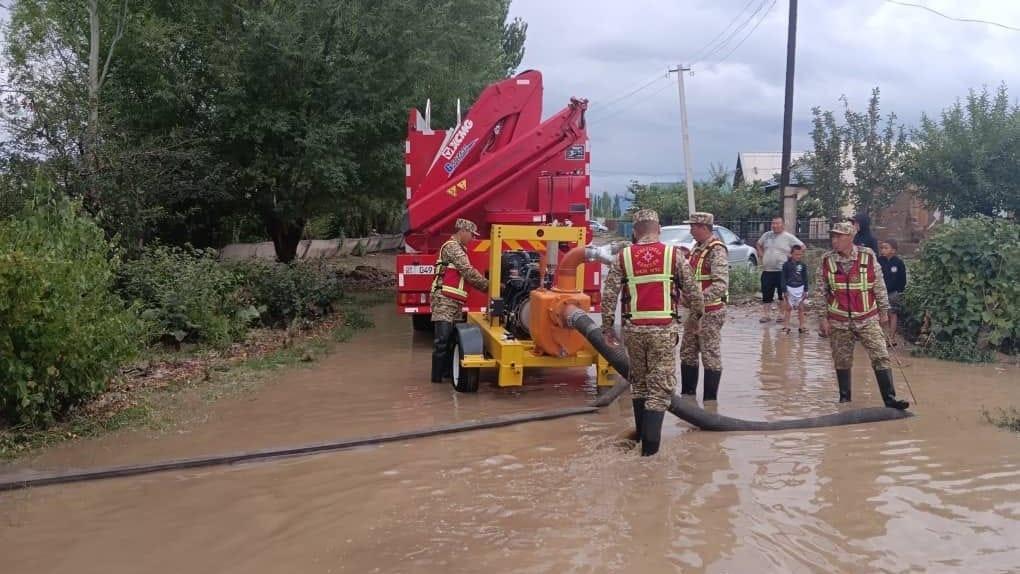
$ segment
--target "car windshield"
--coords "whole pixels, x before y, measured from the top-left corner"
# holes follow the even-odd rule
[[[666,227],[661,229],[660,239],[664,242],[668,242],[687,243],[693,241],[689,228],[685,227]]]

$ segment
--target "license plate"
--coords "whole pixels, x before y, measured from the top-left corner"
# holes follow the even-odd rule
[[[409,275],[435,275],[435,267],[432,265],[405,265],[403,268],[403,273]]]

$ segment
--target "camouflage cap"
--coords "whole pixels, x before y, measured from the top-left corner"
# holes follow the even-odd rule
[[[645,221],[659,222],[659,217],[656,211],[651,209],[640,209],[633,214],[632,219],[634,224]]]
[[[461,230],[469,231],[476,236],[480,235],[477,230],[477,227],[475,223],[469,220],[460,218],[456,220],[455,227],[454,226],[455,231],[463,231]]]
[[[838,222],[833,225],[830,229],[829,234],[855,235],[854,229],[852,224],[848,222]]]
[[[684,223],[690,224],[701,224],[710,226],[714,225],[714,216],[712,213],[704,212],[694,212],[689,216],[689,220]]]

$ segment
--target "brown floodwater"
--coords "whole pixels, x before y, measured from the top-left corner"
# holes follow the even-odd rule
[[[660,456],[643,460],[617,438],[633,425],[627,396],[598,414],[377,446],[315,456],[0,493],[0,573],[16,573],[525,572],[1020,572],[1020,437],[983,422],[981,408],[1020,404],[1020,368],[992,365],[968,366],[901,356],[919,402],[912,420],[778,433],[714,433],[695,430],[668,414]],[[251,394],[197,407],[194,422],[158,435],[136,430],[66,445],[0,471],[6,477],[45,470],[92,467],[323,441],[584,403],[592,397],[592,372],[537,372],[521,390],[499,390],[489,378],[477,395],[455,394],[449,386],[428,384],[430,342],[384,306],[376,311],[377,326],[310,368],[285,372]],[[762,329],[754,309],[734,309],[724,332],[724,377],[717,410],[735,417],[770,419],[825,414],[838,409],[827,343],[816,336],[785,335],[774,324]],[[857,355],[855,406],[881,404],[864,354]],[[898,392],[910,398],[901,371],[896,370]]]

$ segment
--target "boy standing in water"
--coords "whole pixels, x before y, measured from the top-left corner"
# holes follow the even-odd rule
[[[880,255],[878,259],[882,269],[884,281],[889,295],[890,307],[888,331],[889,345],[896,347],[895,337],[902,296],[907,283],[906,266],[903,260],[897,256],[898,243],[894,238],[880,242]]]
[[[784,331],[790,333],[790,321],[792,309],[797,309],[799,325],[798,332],[802,334],[807,332],[805,325],[805,304],[806,286],[809,280],[806,265],[801,261],[804,251],[804,247],[800,245],[794,245],[791,249],[791,255],[782,268],[782,279],[786,296],[786,303],[784,307],[785,321],[787,325]]]

